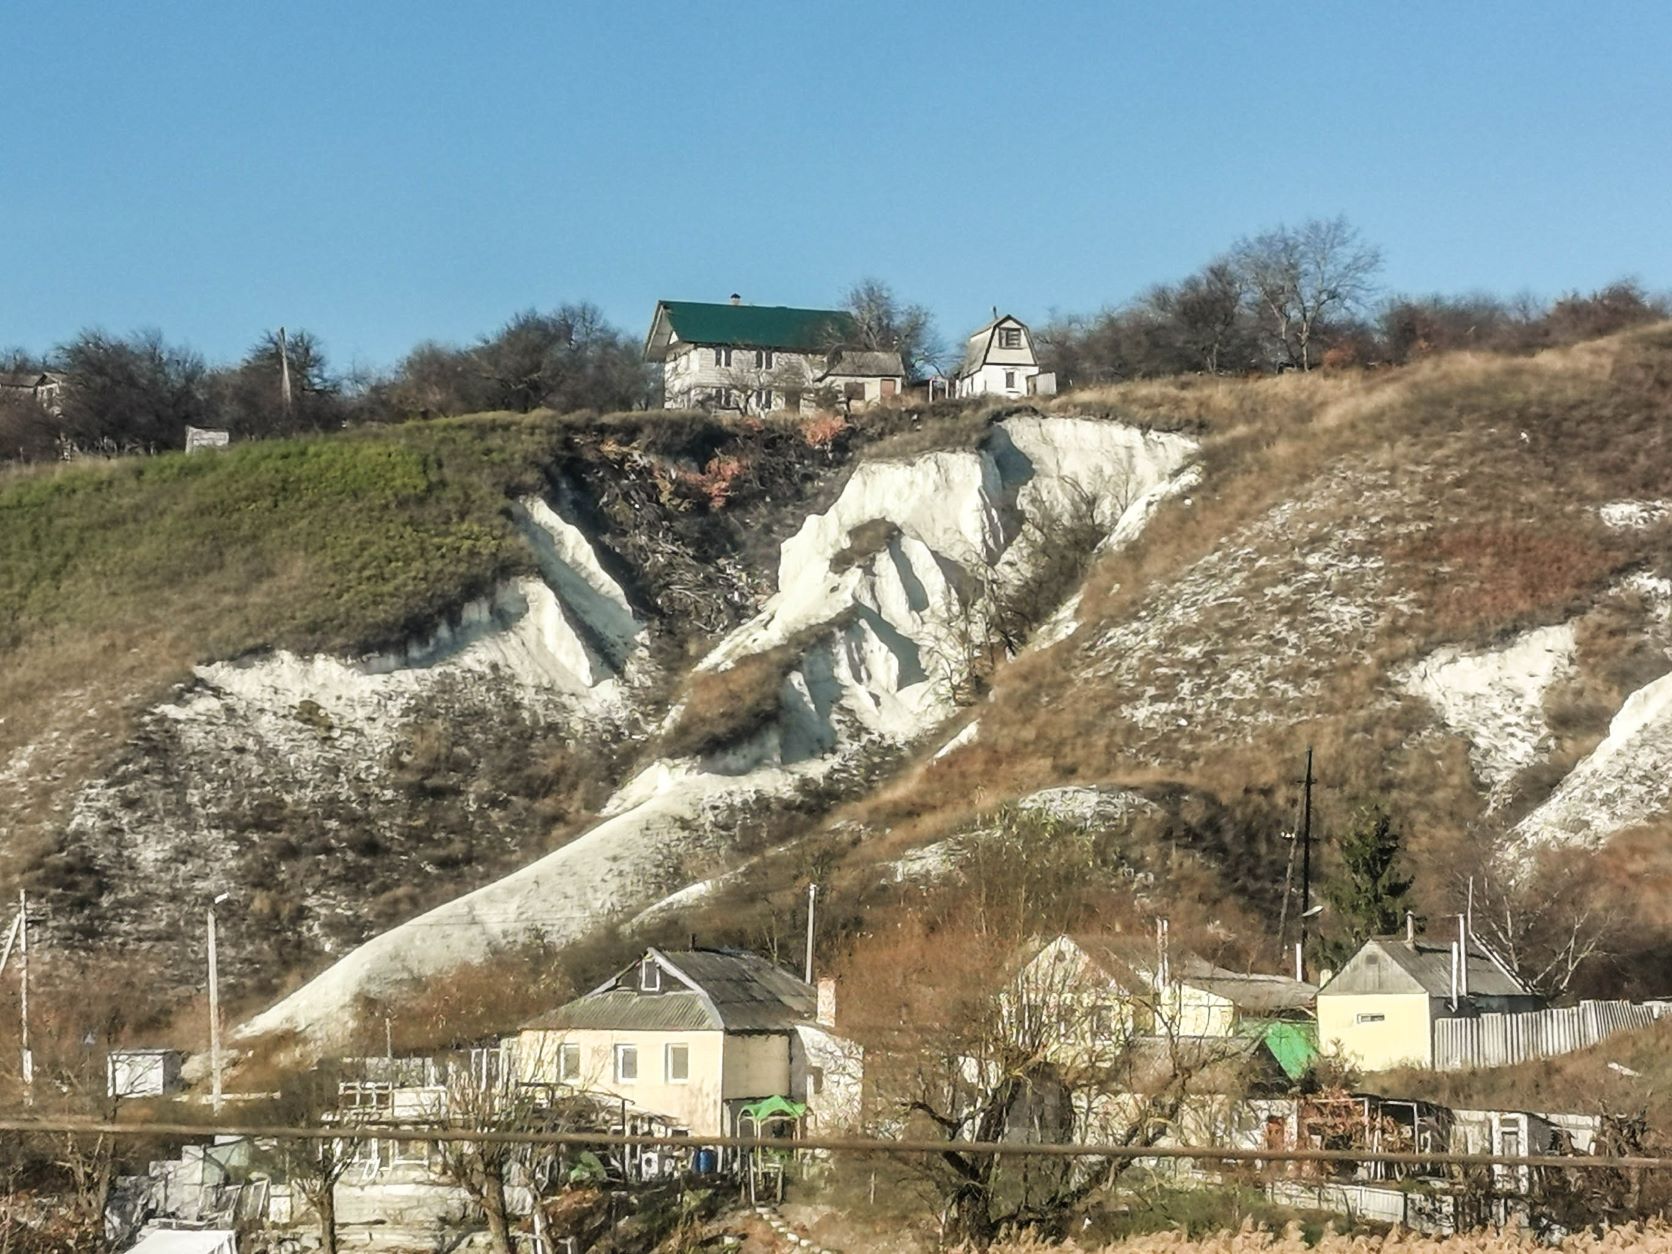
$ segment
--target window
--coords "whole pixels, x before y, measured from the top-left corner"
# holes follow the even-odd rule
[[[715,365],[718,367],[727,368],[732,365],[732,348],[715,348],[714,352],[715,356]]]
[[[774,366],[774,350],[756,350],[754,354],[756,368],[771,370]]]
[[[1016,388],[1016,372],[1012,370],[1006,370],[1004,376],[1004,386],[1007,390]]]
[[[636,1083],[638,1067],[637,1047],[633,1045],[616,1045],[614,1054],[616,1083]]]
[[[845,399],[851,401],[863,401],[865,397],[865,386],[863,382],[848,382],[843,385],[843,394]]]
[[[1355,1023],[1360,1024],[1379,1023],[1385,1021],[1385,1015],[1381,1013],[1359,1013],[1355,1015]]]
[[[752,404],[758,412],[765,412],[771,410],[773,399],[773,389],[756,389],[752,397]]]
[[[1004,327],[999,329],[999,346],[1003,349],[1018,349],[1022,347],[1022,333],[1019,327]]]
[[[785,389],[784,396],[784,407],[793,411],[799,411],[802,406],[802,390],[797,388]]]
[[[639,988],[641,992],[659,992],[661,986],[659,965],[653,958],[647,957],[641,960],[639,975]]]
[[[687,1044],[668,1044],[665,1049],[665,1080],[670,1083],[686,1083],[689,1078],[689,1052]]]
[[[580,1045],[572,1043],[564,1043],[559,1046],[558,1057],[558,1077],[561,1082],[575,1082],[580,1078],[581,1058]]]

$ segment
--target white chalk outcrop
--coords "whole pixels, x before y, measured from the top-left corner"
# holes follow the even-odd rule
[[[291,1028],[321,1041],[346,1023],[356,998],[484,956],[493,947],[539,934],[561,943],[654,906],[697,899],[724,869],[737,813],[818,780],[877,746],[910,742],[946,717],[970,654],[961,636],[988,580],[1025,577],[1029,524],[1062,510],[1091,510],[1099,526],[1131,536],[1195,453],[1193,441],[1098,420],[1022,416],[997,424],[981,448],[861,463],[827,512],[809,518],[781,550],[778,590],[757,616],[726,637],[698,667],[713,672],[770,649],[791,649],[777,720],[750,740],[705,759],[655,762],[627,784],[608,805],[604,820],[573,842],[509,876],[380,935],[244,1026],[244,1036]]]
[[[1429,702],[1449,729],[1469,740],[1471,761],[1480,780],[1486,785],[1492,805],[1502,802],[1517,775],[1540,760],[1550,750],[1550,733],[1542,702],[1552,685],[1572,674],[1575,643],[1574,624],[1566,623],[1524,632],[1500,647],[1473,652],[1450,646],[1437,650],[1400,676],[1405,689]]]
[[[1670,672],[1630,694],[1614,718],[1605,739],[1564,778],[1550,797],[1511,831],[1510,847],[1527,849],[1547,845],[1597,846],[1614,834],[1665,813],[1672,794],[1672,679]]]
[[[306,752],[306,727],[298,727],[298,710],[306,710],[305,723],[328,726],[384,744],[395,733],[401,713],[443,679],[493,674],[506,679],[534,698],[550,698],[579,713],[598,713],[619,704],[621,682],[642,647],[643,624],[636,619],[620,586],[604,572],[584,534],[536,497],[519,503],[515,518],[532,545],[541,574],[509,580],[492,595],[466,605],[453,619],[401,648],[354,659],[280,652],[198,666],[198,684],[177,701],[160,707],[158,713],[182,723],[212,725],[230,720],[252,726],[278,747],[293,739]]]

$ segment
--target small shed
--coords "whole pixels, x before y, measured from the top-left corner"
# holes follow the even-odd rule
[[[238,1254],[236,1235],[231,1229],[157,1229],[142,1234],[136,1244],[130,1248],[129,1254]]]
[[[111,1050],[107,1057],[107,1096],[124,1099],[162,1096],[179,1090],[183,1085],[182,1077],[183,1051],[171,1048],[124,1048]]]

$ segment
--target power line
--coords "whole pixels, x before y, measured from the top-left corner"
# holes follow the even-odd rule
[[[226,1136],[271,1140],[322,1140],[428,1142],[437,1141],[558,1147],[705,1147],[821,1151],[835,1153],[936,1155],[948,1153],[1051,1158],[1167,1159],[1257,1163],[1312,1162],[1411,1165],[1542,1167],[1576,1170],[1672,1170],[1672,1156],[1506,1155],[1437,1152],[1310,1149],[1252,1149],[1212,1146],[1153,1146],[1093,1143],[1041,1143],[840,1137],[760,1138],[737,1136],[645,1135],[605,1132],[484,1129],[406,1124],[352,1123],[310,1126],[166,1123],[118,1123],[77,1120],[0,1119],[0,1133],[88,1136],[204,1138]]]

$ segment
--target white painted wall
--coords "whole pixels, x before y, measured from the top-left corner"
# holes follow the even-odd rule
[[[864,396],[851,399],[849,404],[872,404],[884,398],[881,376],[835,375],[820,379],[825,363],[820,356],[773,350],[771,369],[757,363],[757,349],[732,348],[730,367],[718,364],[714,347],[688,345],[675,340],[663,364],[664,404],[670,408],[695,408],[708,401],[721,389],[752,392],[765,389],[772,390],[771,412],[788,408],[788,392],[801,391],[800,411],[814,410],[814,393],[827,387],[844,397],[846,384],[860,384]],[[896,396],[904,391],[904,376],[893,376]],[[762,412],[752,401],[748,406],[749,412]]]
[[[1010,397],[1019,397],[1027,394],[1027,379],[1040,372],[1035,364],[1012,364],[1006,365],[989,363],[971,374],[959,376],[956,395],[961,397],[994,394]]]

